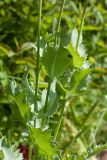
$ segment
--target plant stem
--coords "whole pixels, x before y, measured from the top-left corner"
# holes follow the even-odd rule
[[[70,146],[71,149],[73,145],[74,145],[78,138],[80,138],[81,135],[87,130],[89,126],[88,127],[81,129],[83,130],[77,133],[77,135],[72,139],[74,140],[69,140],[69,142],[65,144],[63,148],[62,147],[63,152],[63,156],[64,155],[68,147]],[[84,149],[85,149],[85,148],[84,147]]]
[[[88,120],[89,120],[95,109],[98,105],[99,101],[100,103],[100,98],[99,100],[96,100],[96,101],[91,108],[88,113],[85,119],[84,120],[84,121],[81,126],[81,129],[84,128],[84,127],[86,124]]]
[[[51,84],[52,80],[53,70],[56,59],[56,55],[57,56],[56,54],[55,59],[53,63],[51,73],[49,77],[48,87],[47,92],[45,104],[44,110],[44,114],[47,112],[48,104],[48,99],[49,97]],[[64,4],[65,0],[62,0],[61,8],[59,14],[58,22],[56,30],[56,32],[59,32],[60,28],[61,19],[64,6]],[[43,126],[46,120],[46,115],[44,115],[44,117],[42,120],[42,126]],[[55,46],[54,46],[56,49],[57,39],[57,35],[55,41]]]
[[[35,149],[34,160],[38,160],[38,146],[36,144],[35,148],[37,149]]]
[[[85,120],[84,121],[84,122],[81,126],[81,128],[79,132],[77,134],[73,139],[72,142],[70,140],[63,149],[64,149],[64,153],[66,150],[67,147],[68,149],[69,145],[73,146],[73,145],[76,141],[86,130],[87,128],[88,130],[88,126],[86,126],[87,121],[88,121],[91,116],[93,112],[97,106],[100,100],[97,100],[93,105],[89,111],[87,115]]]
[[[56,33],[58,33],[60,31],[60,27],[61,19],[64,7],[65,0],[62,0],[61,8],[59,14],[58,21],[56,29]],[[57,36],[56,34],[55,41],[55,47],[56,47],[58,39],[57,40]]]
[[[39,0],[39,10],[38,23],[38,39],[37,52],[37,60],[36,73],[36,80],[35,93],[35,104],[34,102],[35,106],[34,109],[36,112],[37,108],[37,101],[38,87],[39,75],[40,61],[40,38],[41,24],[41,19],[42,5],[42,0]],[[36,123],[36,117],[35,119],[35,125]]]
[[[99,131],[100,126],[102,122],[104,116],[106,112],[102,112],[99,117],[98,122],[95,129],[94,134],[94,144],[96,145],[95,139],[98,131]]]
[[[48,87],[46,97],[44,109],[44,115],[47,111],[48,105],[48,100],[50,92],[51,82],[51,78],[49,77]],[[45,114],[42,120],[42,128],[44,125],[46,120],[46,116]]]
[[[65,0],[62,0],[61,8],[60,11],[58,21],[57,28],[57,32],[59,32],[60,28],[61,19],[63,11]]]
[[[54,141],[56,141],[58,134],[61,124],[63,118],[64,108],[69,105],[71,99],[71,96],[67,97],[69,98],[63,100],[63,105],[61,109],[59,118],[59,122],[54,135]],[[69,103],[67,103],[68,101]]]
[[[32,160],[32,146],[33,145],[29,144],[29,151],[28,156],[28,160]]]
[[[63,117],[63,114],[65,106],[65,100],[64,103],[61,109],[59,119],[58,125],[55,132],[54,136],[53,140],[54,138],[54,141],[56,141],[59,131],[62,121]]]
[[[78,48],[79,42],[81,34],[83,24],[86,10],[88,0],[85,0],[83,12],[80,26],[77,40],[76,45],[76,51]]]
[[[68,129],[69,127],[69,131],[74,134],[77,135],[78,133],[78,131],[75,127],[73,123],[72,125],[72,122],[68,119],[65,117],[64,116],[64,121],[66,126],[67,126]],[[80,146],[80,150],[83,150],[81,151],[86,152],[87,149],[86,148],[82,140],[81,141],[81,137],[78,137],[77,141]],[[63,149],[65,145],[66,146],[65,144],[63,147]],[[75,138],[75,137],[74,136],[74,138]],[[72,138],[71,137],[71,139],[72,139]]]

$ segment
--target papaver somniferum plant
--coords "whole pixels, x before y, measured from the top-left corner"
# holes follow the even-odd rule
[[[35,51],[35,58],[34,60],[36,64],[35,75],[35,80],[30,77],[30,68],[27,64],[24,71],[22,77],[10,78],[9,85],[10,83],[10,91],[8,97],[10,99],[10,103],[16,104],[13,109],[14,118],[16,116],[23,125],[21,143],[17,148],[15,145],[9,146],[8,141],[5,137],[2,137],[0,141],[0,150],[2,154],[4,160],[68,160],[85,160],[89,158],[107,147],[106,145],[96,146],[89,146],[89,148],[80,155],[76,154],[71,155],[67,153],[67,149],[70,145],[72,151],[72,147],[80,137],[84,133],[86,129],[86,122],[93,110],[96,104],[93,105],[89,113],[88,117],[86,117],[85,122],[81,127],[80,131],[66,143],[64,147],[59,146],[58,141],[60,137],[60,132],[62,125],[63,117],[65,109],[68,109],[71,104],[72,97],[76,96],[81,96],[88,93],[87,85],[90,80],[91,67],[88,61],[87,56],[86,50],[83,44],[82,28],[84,20],[85,13],[87,2],[87,0],[85,2],[79,30],[75,28],[72,30],[72,34],[70,35],[60,32],[61,19],[64,7],[64,0],[62,2],[58,20],[55,33],[47,34],[43,37],[41,35],[41,29],[42,0],[39,0],[38,23],[38,39],[36,44],[30,44]],[[51,123],[55,121],[57,123]],[[79,153],[76,150],[75,153]],[[44,42],[43,45],[40,43]]]

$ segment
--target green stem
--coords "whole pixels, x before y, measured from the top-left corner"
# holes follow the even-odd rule
[[[77,134],[72,141],[73,142],[70,141],[65,145],[63,149],[64,149],[64,152],[67,150],[65,149],[69,147],[69,145],[72,146],[73,146],[73,145],[80,136],[85,132],[88,127],[86,125],[87,122],[91,116],[98,104],[100,100],[97,100],[91,108],[88,113],[85,120],[84,119],[84,123],[81,125],[81,129],[80,130]]]
[[[81,126],[81,129],[84,128],[84,127],[86,124],[88,120],[89,120],[95,109],[98,105],[98,103],[99,103],[101,99],[100,100],[96,100],[96,101],[91,108],[88,113],[85,119],[84,120],[84,121]]]
[[[51,78],[49,77],[48,87],[47,92],[45,103],[44,110],[44,115],[47,111],[48,105],[48,100],[50,92],[51,82]],[[46,116],[45,114],[42,120],[42,128],[44,125],[46,120]]]
[[[38,147],[39,146],[35,145],[35,141],[32,135],[32,129],[31,131],[32,127],[27,125],[26,127],[28,128],[29,134],[30,135],[29,139],[29,143],[33,143],[31,144],[29,144],[29,150],[28,157],[29,159],[27,160],[32,160],[32,158],[33,156],[33,159],[37,159],[36,160],[38,159]],[[32,156],[32,152],[33,146],[35,150],[34,152],[34,155]]]
[[[56,29],[56,33],[58,33],[60,31],[60,27],[62,15],[64,7],[65,0],[62,0],[61,8],[59,14],[58,21]],[[55,48],[56,46],[58,41],[57,36],[56,34],[55,41]]]
[[[29,151],[28,156],[28,160],[32,160],[32,146],[33,145],[29,144]]]
[[[59,120],[59,122],[54,135],[54,141],[56,141],[58,134],[61,124],[63,117],[64,109],[66,105],[66,103],[70,101],[71,97],[70,95],[69,97],[63,100],[63,105],[61,109]]]
[[[57,55],[55,56],[55,60],[54,60],[51,72],[49,79],[47,92],[45,104],[44,110],[44,114],[47,112],[48,104],[48,99],[49,97],[51,84],[52,80],[53,70]],[[56,30],[56,32],[59,32],[60,28],[61,19],[64,6],[64,4],[65,0],[62,0],[62,3],[59,15],[58,22]],[[43,127],[46,120],[46,115],[44,115],[44,117],[42,120],[42,125]],[[57,35],[55,41],[55,46],[54,46],[56,49],[57,39]]]
[[[76,45],[76,51],[78,48],[79,42],[81,33],[84,20],[86,9],[88,0],[85,0],[83,12],[80,26],[77,40]]]
[[[42,0],[39,0],[39,11],[38,24],[38,40],[37,53],[37,60],[36,73],[36,80],[35,93],[35,109],[34,109],[36,112],[37,108],[37,101],[38,87],[39,75],[40,61],[40,38],[41,24],[41,19],[42,5]],[[35,125],[36,123],[36,117],[35,119]]]
[[[63,100],[63,105],[61,109],[59,118],[59,122],[54,135],[54,141],[56,141],[58,134],[61,124],[63,117],[64,109],[68,101],[69,102],[71,100],[71,96],[69,96],[69,97]],[[68,106],[68,105],[67,104],[67,106]]]
[[[62,0],[61,8],[59,14],[58,22],[57,27],[57,32],[61,31],[60,30],[60,27],[61,19],[63,11],[65,0]]]
[[[67,148],[70,146],[72,149],[72,147],[80,136],[89,128],[87,127],[85,128],[84,128],[79,132],[77,134],[73,139],[71,142],[71,140],[63,146],[62,151],[63,149],[63,155],[65,153]]]
[[[55,132],[54,136],[53,140],[54,138],[54,141],[56,141],[59,131],[62,121],[63,117],[63,114],[65,106],[65,101],[62,107],[60,112],[59,121]]]
[[[99,131],[100,126],[104,116],[106,112],[102,112],[104,113],[101,113],[99,118],[98,121],[97,125],[94,132],[94,144],[96,145],[95,139],[98,131]]]
[[[38,155],[39,157],[38,152],[38,146],[36,144],[35,149],[35,154],[33,159],[36,160],[38,160]]]

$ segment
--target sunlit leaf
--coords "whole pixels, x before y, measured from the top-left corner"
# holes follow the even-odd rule
[[[70,67],[71,60],[72,59],[68,58],[68,54],[69,54],[67,50],[68,49],[63,48],[59,48],[56,50],[55,48],[49,47],[48,46],[47,51],[45,51],[42,58],[41,57],[41,62],[44,66],[49,76],[51,75],[53,77],[58,77],[62,75],[67,68],[69,65]]]
[[[73,45],[69,44],[68,47],[67,47],[73,58],[73,63],[74,67],[80,68],[84,63],[85,58],[81,56],[80,55],[72,46]]]
[[[51,144],[51,135],[49,131],[42,131],[41,129],[31,128],[32,137],[34,141],[35,145],[36,145],[40,148],[38,149],[41,149],[47,157],[51,157],[52,158],[55,154],[56,156],[56,152],[54,148]]]

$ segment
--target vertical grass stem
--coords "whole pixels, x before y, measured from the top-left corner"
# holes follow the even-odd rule
[[[41,20],[42,6],[42,0],[39,0],[39,10],[38,23],[38,39],[37,52],[37,60],[36,73],[36,80],[35,93],[35,105],[34,109],[36,112],[37,108],[37,102],[38,88],[39,75],[40,63],[40,39],[41,25]],[[36,123],[36,117],[35,119],[35,125]]]

